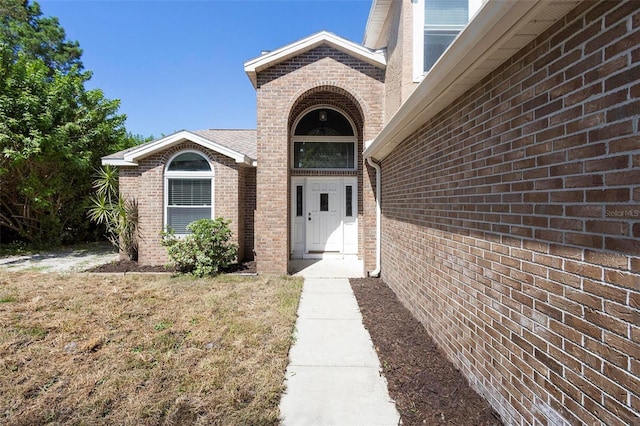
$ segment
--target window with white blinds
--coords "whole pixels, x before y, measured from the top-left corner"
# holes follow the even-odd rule
[[[435,63],[468,22],[469,8],[469,4],[468,0],[425,0],[424,19],[424,72],[428,72]]]
[[[209,219],[213,217],[213,205],[212,201],[213,187],[213,174],[208,160],[199,153],[187,152],[177,155],[168,165],[165,174],[165,194],[166,200],[165,205],[166,209],[165,222],[166,227],[171,229],[177,234],[188,234],[187,225],[194,221],[205,218]],[[199,163],[198,167],[192,166]]]
[[[169,179],[168,198],[168,202],[169,206],[211,206],[211,179]]]
[[[413,53],[414,81],[419,82],[431,69],[468,23],[487,0],[413,0],[414,10],[413,18],[414,32]]]

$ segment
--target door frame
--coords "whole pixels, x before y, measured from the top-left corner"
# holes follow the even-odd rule
[[[354,176],[320,176],[306,177],[299,176],[291,178],[291,189],[290,210],[291,214],[290,227],[290,255],[292,259],[317,258],[353,256],[358,254],[358,178]],[[307,189],[314,180],[326,180],[335,179],[339,185],[338,197],[341,199],[340,228],[342,239],[340,251],[334,252],[311,252],[307,246],[307,232],[309,209],[307,205]],[[347,216],[346,186],[351,186],[351,216]]]

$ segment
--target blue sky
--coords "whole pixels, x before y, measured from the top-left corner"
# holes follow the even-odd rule
[[[103,89],[107,98],[121,100],[120,112],[127,115],[126,129],[135,134],[159,137],[182,129],[193,130],[212,128],[256,128],[255,91],[243,69],[244,62],[259,56],[262,50],[273,50],[322,30],[327,30],[358,43],[362,41],[371,0],[258,0],[144,1],[40,0],[43,15],[58,17],[70,40],[78,40],[83,51],[83,63],[94,75],[87,87]]]

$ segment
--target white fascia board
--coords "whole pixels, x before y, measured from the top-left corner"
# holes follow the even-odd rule
[[[489,0],[460,34],[436,63],[407,100],[398,110],[383,129],[364,151],[364,158],[371,157],[379,161],[385,157],[400,143],[459,95],[452,97],[451,93],[456,92],[456,84],[468,79],[478,81],[485,75],[492,71],[487,69],[482,76],[473,75],[493,54],[510,40],[519,35],[518,32],[530,21],[528,20],[544,9],[546,0]],[[580,1],[567,1],[568,7],[573,7]],[[529,34],[530,41],[539,34]]]
[[[291,58],[299,54],[324,44],[331,46],[343,52],[360,59],[375,66],[382,68],[386,68],[386,59],[383,51],[375,51],[342,38],[326,31],[323,31],[293,43],[249,61],[244,64],[244,68],[255,88],[257,84],[257,73],[276,64]]]
[[[242,164],[250,166],[252,165],[251,159],[245,155],[190,132],[186,131],[181,131],[159,140],[142,146],[138,149],[130,151],[125,155],[123,160],[118,160],[128,165],[138,165],[138,160],[147,156],[166,149],[185,141],[190,141],[204,147],[212,150],[235,160],[237,164]]]
[[[123,166],[137,166],[137,163],[129,162],[122,159],[114,159],[104,158],[100,161],[102,165]]]
[[[378,15],[378,6],[379,0],[373,0],[370,9],[364,32],[363,40],[362,44],[366,46],[372,35],[377,29],[376,23],[376,18],[378,18],[377,13]]]
[[[362,44],[367,47],[374,48],[380,37],[383,26],[392,4],[392,0],[373,0],[368,17],[366,25]]]

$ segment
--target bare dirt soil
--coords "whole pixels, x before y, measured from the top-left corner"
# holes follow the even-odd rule
[[[59,248],[55,250],[16,255],[10,255],[0,256],[0,268],[6,270],[15,271],[26,270],[44,272],[80,272],[108,262],[117,261],[118,255],[113,246],[109,243],[103,242],[95,242]]]
[[[459,426],[502,425],[499,415],[493,411],[487,402],[471,389],[467,381],[457,369],[447,360],[434,343],[424,328],[399,301],[393,292],[380,278],[350,279],[350,281],[363,317],[363,321],[370,334],[380,360],[389,388],[390,396],[395,400],[404,425],[454,425]]]
[[[118,260],[116,261],[104,264],[89,269],[85,272],[104,273],[116,273],[139,272],[152,272],[156,273],[163,272],[176,272],[175,268],[160,265],[156,266],[150,265],[140,265],[135,261]],[[222,273],[231,274],[256,274],[256,265],[255,261],[246,261],[239,263],[233,264],[222,270]]]

